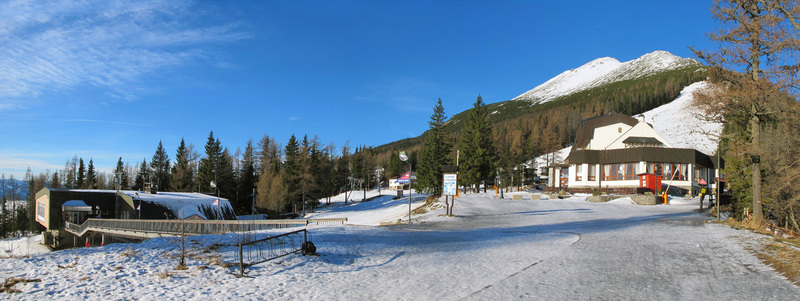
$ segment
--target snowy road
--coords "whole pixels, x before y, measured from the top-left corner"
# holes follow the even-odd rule
[[[348,225],[309,228],[320,256],[306,257],[295,255],[250,267],[246,278],[236,278],[230,274],[234,269],[190,259],[188,271],[174,271],[175,259],[169,255],[175,246],[164,239],[152,239],[144,243],[129,245],[117,244],[96,248],[69,250],[36,255],[26,259],[1,259],[0,270],[1,275],[43,279],[39,282],[16,285],[23,293],[11,297],[24,300],[101,298],[111,300],[216,299],[255,300],[490,300],[530,299],[551,300],[707,300],[800,300],[800,290],[745,250],[745,245],[761,239],[758,235],[707,222],[708,217],[696,212],[696,202],[677,200],[669,206],[642,206],[613,203],[586,203],[582,197],[563,200],[497,200],[486,194],[462,196],[456,203],[455,217],[440,217],[442,208],[415,217],[418,223],[383,227]],[[320,210],[315,217],[338,216],[349,212],[363,220],[393,219],[406,200],[379,199]],[[206,236],[193,243],[196,248],[233,241],[231,236]],[[233,261],[233,248],[223,248],[208,256],[221,255],[225,261]]]

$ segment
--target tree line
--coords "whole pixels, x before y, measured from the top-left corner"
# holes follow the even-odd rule
[[[37,224],[33,221],[34,195],[43,188],[143,190],[147,187],[159,191],[184,192],[195,192],[218,196],[229,200],[238,215],[257,213],[266,214],[273,218],[302,215],[318,206],[321,200],[329,203],[332,196],[345,192],[347,201],[359,198],[366,199],[366,190],[387,182],[386,178],[399,176],[403,170],[401,165],[387,157],[379,158],[371,147],[363,146],[352,148],[347,143],[339,149],[333,143],[323,146],[317,136],[310,138],[306,135],[300,140],[293,134],[285,145],[266,135],[257,142],[249,139],[243,151],[238,148],[232,153],[211,131],[201,154],[194,145],[182,139],[172,158],[160,140],[152,157],[132,164],[125,161],[120,157],[114,170],[110,173],[98,171],[90,158],[87,165],[83,158],[75,156],[66,162],[64,169],[43,172],[35,176],[28,170],[25,177],[30,186],[25,219],[30,220],[23,228],[38,229]],[[353,194],[354,190],[363,191],[358,195]]]

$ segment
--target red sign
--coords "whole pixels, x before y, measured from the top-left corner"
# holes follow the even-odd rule
[[[410,172],[405,172],[399,179],[398,177],[397,183],[401,183],[402,184],[411,182],[410,181]]]

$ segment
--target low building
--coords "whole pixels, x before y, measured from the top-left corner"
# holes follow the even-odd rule
[[[113,219],[196,219],[214,220],[223,219],[229,220],[237,218],[230,203],[227,199],[199,193],[190,193],[143,191],[90,190],[76,189],[63,189],[45,188],[36,193],[35,220],[45,228],[44,237],[59,237],[63,239],[70,238],[63,229],[67,222],[79,225],[90,218]],[[58,242],[51,245],[59,245]]]
[[[670,187],[670,194],[698,193],[701,187],[700,180],[709,181],[717,176],[716,159],[695,149],[675,148],[648,124],[641,115],[636,118],[621,114],[611,114],[583,120],[576,134],[576,140],[565,162],[549,166],[548,190],[565,190],[571,192],[590,192],[595,191],[625,193],[634,193],[648,186],[641,181],[653,175],[661,178],[661,191]]]

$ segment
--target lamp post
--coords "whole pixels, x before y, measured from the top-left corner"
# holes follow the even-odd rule
[[[503,185],[502,172],[505,170],[501,167],[498,168],[498,173],[497,177],[498,181],[498,187],[500,191],[500,198],[503,199],[504,199],[503,190]]]
[[[141,209],[142,201],[143,201],[140,197],[137,191],[135,194],[136,198],[138,198],[140,202],[140,203],[137,209],[138,211],[138,218],[141,219],[142,219],[141,213]]]
[[[216,171],[215,169],[211,171],[214,172],[215,178],[215,180],[209,183],[211,187],[216,189],[217,195],[217,203],[219,200],[219,189],[217,186],[216,182],[217,178]],[[214,213],[218,215],[216,219],[220,219],[221,214],[221,210],[219,209],[219,205],[217,205],[218,212],[216,212]]]
[[[409,166],[409,180],[408,178],[409,184],[409,209],[408,222],[411,223],[411,181],[412,177],[411,172],[411,165],[406,151],[401,151],[399,155],[400,160],[407,163]]]

